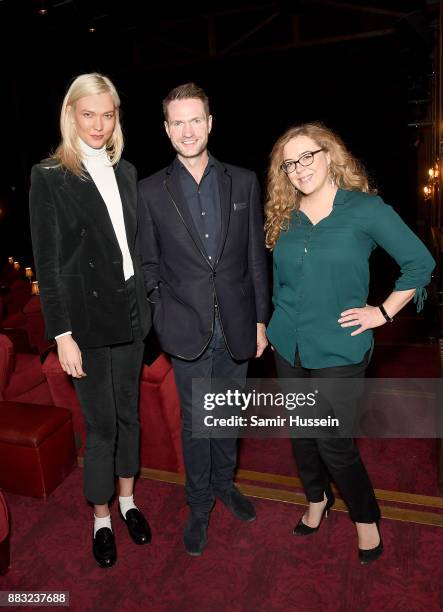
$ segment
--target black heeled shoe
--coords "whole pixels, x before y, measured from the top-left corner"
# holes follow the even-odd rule
[[[314,533],[319,529],[322,522],[324,518],[328,516],[330,508],[332,507],[335,502],[335,497],[331,490],[325,493],[327,497],[327,503],[323,511],[321,516],[320,521],[317,527],[311,527],[307,525],[303,522],[303,516],[299,521],[293,529],[293,535],[301,536],[305,536],[310,535]]]
[[[362,549],[358,548],[358,556],[359,560],[362,565],[366,565],[378,559],[382,554],[384,549],[382,540],[379,528],[378,521],[376,524],[380,540],[379,544],[375,547],[370,549]]]

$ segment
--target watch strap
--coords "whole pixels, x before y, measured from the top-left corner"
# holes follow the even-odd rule
[[[386,321],[392,323],[394,320],[394,318],[388,315],[383,305],[380,305],[379,308]]]

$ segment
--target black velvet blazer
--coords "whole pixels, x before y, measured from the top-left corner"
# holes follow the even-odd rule
[[[140,182],[138,207],[140,252],[146,288],[153,310],[153,321],[162,349],[169,353],[189,360],[197,358],[208,344],[213,332],[215,297],[218,304],[225,340],[234,359],[245,360],[255,355],[256,349],[257,322],[267,323],[270,309],[270,296],[264,240],[263,219],[259,185],[255,174],[251,171],[214,160],[220,189],[221,220],[221,237],[217,255],[213,264],[209,259],[181,190],[176,163]]]
[[[83,180],[50,161],[32,167],[30,198],[30,220],[35,264],[47,334],[51,338],[66,331],[72,331],[73,337],[81,347],[95,347],[127,342],[132,339],[129,305],[123,270],[123,257],[105,203],[90,176]],[[134,267],[138,309],[141,329],[144,337],[148,332],[151,324],[149,304],[145,296],[140,262],[135,249],[136,235],[137,180],[135,167],[121,159],[114,169],[121,198],[128,244]]]

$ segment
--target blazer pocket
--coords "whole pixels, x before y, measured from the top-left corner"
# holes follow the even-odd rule
[[[236,211],[242,210],[247,208],[248,204],[247,202],[235,202],[233,205],[234,211],[238,212]]]
[[[89,326],[89,317],[86,305],[83,279],[82,275],[60,274],[60,280],[63,290],[65,299],[71,322],[73,333],[83,332],[87,330]]]

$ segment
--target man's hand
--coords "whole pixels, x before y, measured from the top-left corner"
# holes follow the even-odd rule
[[[265,324],[261,323],[257,323],[257,351],[255,357],[260,358],[268,344],[268,341],[266,335],[266,328]]]
[[[58,357],[63,371],[75,378],[81,378],[86,376],[86,374],[83,370],[82,365],[82,359],[81,352],[77,344],[70,334],[56,339],[58,352]]]

